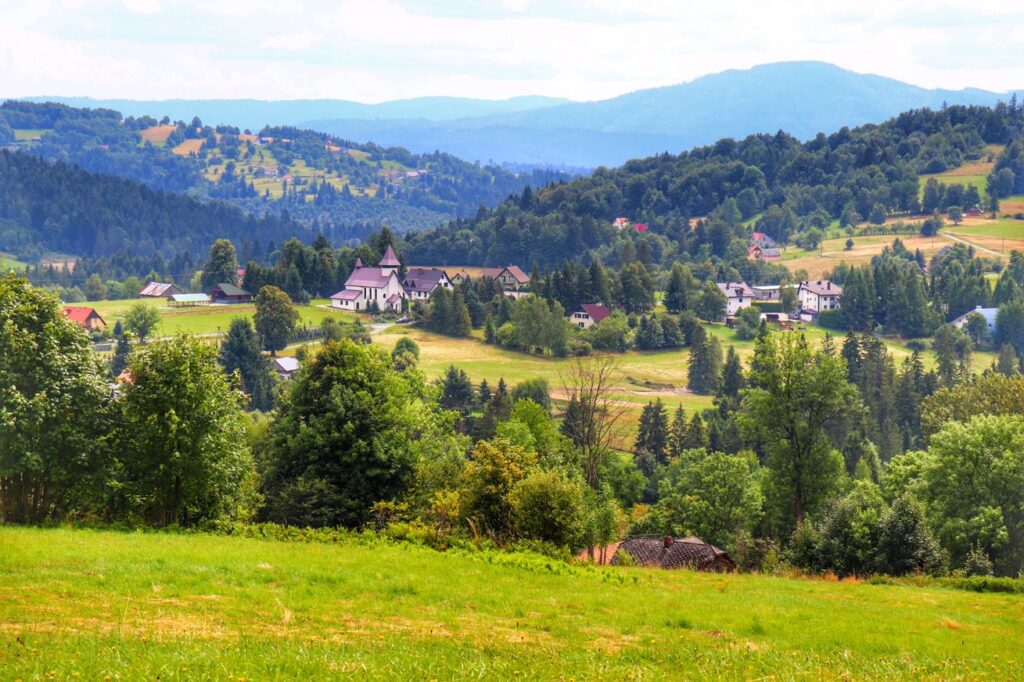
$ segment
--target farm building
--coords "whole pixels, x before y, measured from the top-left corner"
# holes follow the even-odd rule
[[[977,314],[984,318],[987,324],[990,336],[995,333],[998,308],[985,308],[977,305],[974,309],[958,317],[950,323],[954,326],[963,329],[966,325],[970,316],[974,314]]]
[[[406,293],[398,275],[401,264],[390,244],[377,267],[365,267],[358,258],[354,270],[345,282],[345,288],[330,297],[332,307],[355,311],[366,310],[374,305],[379,309],[400,310]]]
[[[201,293],[180,293],[172,295],[168,299],[169,305],[173,307],[187,307],[208,305],[212,302],[208,295]]]
[[[696,537],[689,537],[674,539],[670,536],[661,537],[644,536],[629,538],[621,543],[609,562],[613,565],[618,565],[622,553],[628,554],[636,566],[670,569],[687,568],[693,570],[722,573],[736,571],[736,565],[724,550],[711,545]]]
[[[729,316],[735,315],[739,310],[750,306],[754,303],[755,297],[753,290],[746,283],[740,282],[715,283],[726,296],[727,300],[726,315]]]
[[[282,380],[292,379],[299,370],[300,364],[296,358],[292,357],[276,357],[273,362],[273,369]]]
[[[210,296],[213,301],[219,303],[228,303],[230,304],[251,302],[253,297],[251,293],[231,283],[219,283],[214,286],[211,291]]]
[[[139,292],[138,297],[157,298],[169,298],[175,295],[184,293],[177,285],[170,283],[162,283],[151,281]]]
[[[64,312],[66,317],[80,326],[87,331],[100,331],[104,329],[107,324],[94,308],[77,306],[64,306]]]
[[[569,319],[572,324],[582,329],[588,329],[611,315],[611,310],[599,302],[594,304],[583,304],[569,315]]]
[[[782,256],[780,248],[770,247],[763,247],[759,245],[754,245],[749,247],[748,248],[748,258],[755,260],[778,260]]]
[[[761,232],[754,232],[751,236],[751,244],[759,246],[763,248],[777,247],[777,242],[772,238],[766,234]]]

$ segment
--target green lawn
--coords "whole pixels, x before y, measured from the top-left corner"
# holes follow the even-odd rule
[[[110,326],[114,325],[117,320],[122,320],[129,309],[140,302],[157,307],[161,315],[161,321],[157,329],[153,334],[157,336],[167,336],[179,333],[202,334],[225,332],[235,317],[252,317],[255,310],[254,305],[216,305],[185,308],[170,308],[163,299],[149,299],[143,298],[114,301],[100,301],[83,304],[94,307]],[[317,326],[325,317],[334,317],[338,319],[352,319],[351,314],[340,311],[322,309],[319,305],[326,304],[325,300],[314,300],[307,306],[297,306],[300,316],[300,324]]]
[[[442,553],[406,545],[304,544],[202,535],[129,534],[61,529],[40,529],[0,528],[0,667],[4,679],[108,680],[421,679],[980,679],[1017,679],[1024,671],[1024,596],[982,594],[935,587],[887,586],[743,575],[700,574],[684,571],[575,567],[507,555]]]
[[[1024,240],[1024,221],[1007,219],[989,221],[980,224],[962,225],[957,226],[947,225],[944,231],[959,235],[984,236],[995,237],[1019,240]]]
[[[5,272],[12,269],[15,270],[23,270],[26,266],[26,264],[18,260],[13,256],[6,253],[0,252],[0,272]]]
[[[35,137],[39,137],[46,133],[51,132],[52,129],[13,129],[16,141],[29,141]]]

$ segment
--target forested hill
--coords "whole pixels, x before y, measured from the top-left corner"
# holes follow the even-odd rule
[[[408,236],[404,250],[416,262],[444,262],[456,253],[465,264],[552,265],[592,253],[612,265],[638,257],[650,263],[744,257],[752,227],[784,242],[812,228],[823,229],[838,220],[841,226],[860,223],[869,218],[884,221],[888,214],[920,214],[919,175],[941,172],[986,155],[998,156],[996,169],[1009,168],[1016,179],[1013,194],[1024,192],[1024,151],[1020,144],[1008,144],[1024,135],[1024,108],[1013,101],[992,107],[950,107],[937,111],[925,109],[908,111],[882,124],[843,129],[802,143],[788,134],[753,135],[739,141],[728,139],[678,155],[663,155],[632,161],[615,170],[600,169],[590,176],[526,192],[481,215],[430,231]],[[621,217],[646,225],[646,232],[615,228],[612,221]]]
[[[273,216],[255,217],[223,202],[204,202],[176,193],[152,189],[134,181],[88,172],[62,162],[53,163],[19,152],[0,151],[0,251],[22,252],[41,249],[84,256],[101,256],[123,251],[143,255],[155,254],[202,253],[217,238],[225,237],[242,242],[280,243],[293,236],[309,241],[315,236],[312,230],[288,219]]]
[[[138,181],[153,189],[187,193],[202,200],[220,199],[236,204],[248,212],[285,214],[309,227],[315,224],[335,241],[362,238],[383,223],[400,232],[438,226],[455,217],[473,215],[482,206],[493,206],[530,184],[543,184],[560,175],[545,170],[519,174],[494,166],[479,166],[443,153],[413,154],[401,148],[385,148],[372,144],[357,144],[321,133],[295,128],[266,128],[254,132],[224,125],[208,126],[196,117],[187,122],[127,117],[108,109],[78,109],[59,104],[10,101],[0,104],[0,144],[53,161],[69,162],[86,170]]]

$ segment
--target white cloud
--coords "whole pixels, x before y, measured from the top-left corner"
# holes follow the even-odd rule
[[[596,99],[646,87],[678,83],[712,72],[782,60],[819,59],[858,71],[882,74],[928,87],[981,87],[996,90],[1024,87],[1024,62],[1013,57],[1024,52],[1024,4],[999,2],[979,13],[976,3],[949,0],[936,3],[926,11],[910,0],[866,0],[842,3],[801,0],[784,4],[742,0],[700,4],[668,0],[627,3],[617,0],[449,0],[293,0],[283,3],[276,0],[38,0],[32,3],[0,0],[0,95],[87,94],[99,97],[165,98],[256,97],[262,98],[339,97],[368,101],[433,94],[500,98],[527,93]]]

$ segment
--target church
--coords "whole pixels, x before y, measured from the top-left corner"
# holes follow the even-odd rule
[[[365,311],[376,305],[376,309],[401,311],[402,301],[406,294],[399,275],[400,263],[392,247],[389,245],[382,259],[377,267],[365,267],[360,259],[356,259],[355,268],[346,281],[344,289],[330,297],[332,307],[353,311]]]

